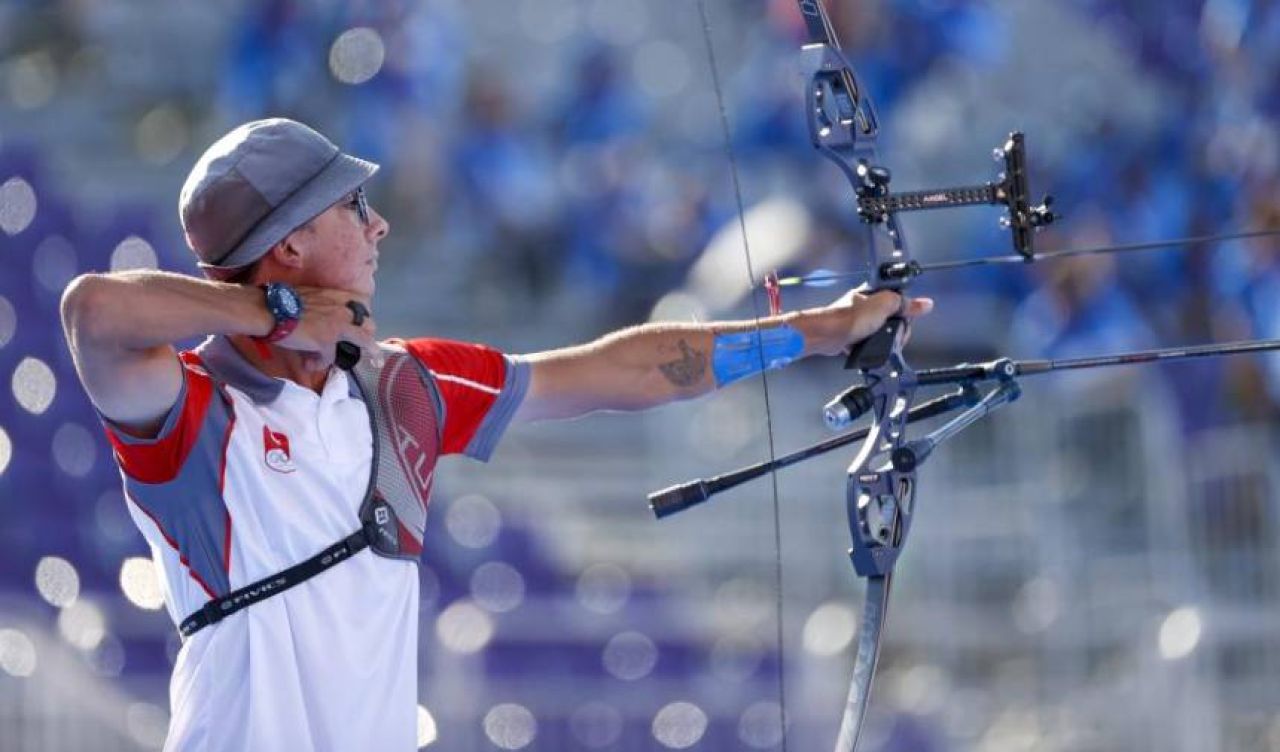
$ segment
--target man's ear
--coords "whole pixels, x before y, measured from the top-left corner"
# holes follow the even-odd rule
[[[302,268],[303,260],[297,230],[277,243],[269,249],[268,254],[275,263],[286,268]]]

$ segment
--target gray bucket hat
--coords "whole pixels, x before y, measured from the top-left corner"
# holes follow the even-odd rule
[[[288,119],[276,118],[250,122],[239,126],[210,146],[195,164],[185,182],[179,198],[179,215],[187,242],[198,258],[198,265],[209,277],[224,278],[261,258],[273,245],[366,182],[379,169],[378,165],[342,153],[334,144],[310,127]]]

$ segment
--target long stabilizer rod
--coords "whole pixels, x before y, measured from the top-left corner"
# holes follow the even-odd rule
[[[957,366],[919,370],[916,375],[919,385],[932,385],[956,383],[970,383],[1000,378],[1033,375],[1057,371],[1086,369],[1115,366],[1280,350],[1280,338],[1240,342],[1157,349],[1109,355],[1064,359],[1013,360],[1005,358],[978,364],[964,364]]]
[[[1054,250],[1034,253],[1030,258],[1015,254],[989,256],[971,259],[937,262],[920,264],[920,272],[948,270],[976,266],[1035,262],[1037,261],[1080,256],[1101,255],[1179,247],[1208,243],[1248,239],[1280,235],[1280,229],[1271,229],[1224,234],[1192,236],[1174,239],[1091,247]]]

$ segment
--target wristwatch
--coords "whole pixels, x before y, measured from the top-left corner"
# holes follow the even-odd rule
[[[275,324],[272,330],[264,336],[256,338],[263,342],[270,343],[283,339],[294,331],[303,312],[302,300],[292,286],[279,282],[272,282],[261,286],[265,293],[266,307],[275,319]]]

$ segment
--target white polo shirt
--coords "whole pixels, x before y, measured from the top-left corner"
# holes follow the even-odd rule
[[[224,337],[212,337],[195,350],[181,354],[186,382],[157,438],[138,441],[106,425],[123,478],[130,514],[148,542],[162,580],[166,606],[175,625],[210,600],[305,560],[359,528],[358,512],[371,475],[372,439],[368,414],[353,379],[334,368],[320,394],[286,380],[267,377],[249,364]],[[170,685],[171,724],[165,749],[189,751],[416,750],[418,573],[414,562],[383,557],[367,550],[309,580],[240,611],[190,637],[180,651]],[[400,343],[426,367],[441,429],[440,454],[460,453],[487,460],[528,388],[529,365],[482,346],[422,338]]]

